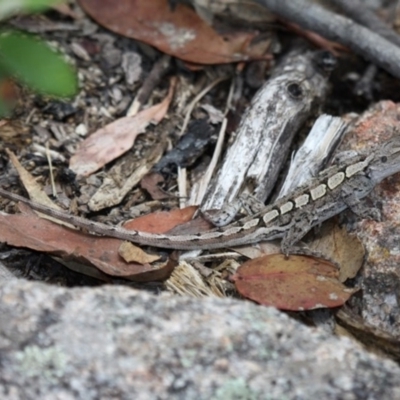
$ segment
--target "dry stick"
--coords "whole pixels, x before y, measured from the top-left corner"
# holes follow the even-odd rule
[[[382,20],[369,8],[359,0],[346,1],[340,0],[331,0],[331,2],[339,6],[345,14],[361,24],[369,28],[376,33],[390,41],[395,45],[400,46],[400,37],[386,22]],[[372,83],[378,70],[377,66],[374,64],[370,64],[366,69],[358,82],[354,88],[354,93],[359,96],[364,95],[368,100],[373,100],[372,87]]]
[[[151,71],[145,80],[136,97],[131,105],[128,110],[127,115],[132,116],[136,114],[141,106],[146,103],[154,89],[160,82],[163,77],[165,76],[168,71],[170,66],[171,56],[167,55],[163,55],[160,59],[155,62]]]
[[[53,170],[52,159],[50,153],[49,143],[47,141],[46,146],[46,156],[48,163],[49,167],[50,181],[51,181],[52,193],[54,197],[57,197],[57,190],[56,190],[54,177]]]
[[[334,4],[338,5],[346,15],[350,17],[354,20],[367,27],[372,31],[376,33],[398,46],[400,46],[400,36],[384,21],[377,16],[371,9],[366,6],[365,2],[361,2],[360,0],[329,0]]]
[[[219,133],[218,138],[213,155],[208,167],[203,176],[196,184],[192,191],[191,195],[190,204],[196,205],[200,204],[204,197],[215,169],[221,153],[224,142],[227,124],[227,118],[225,117],[222,122]]]
[[[283,18],[298,24],[306,29],[314,31],[331,40],[336,41],[350,48],[354,51],[370,61],[378,65],[396,77],[400,79],[400,48],[381,36],[347,18],[336,14],[306,0],[287,1],[277,0],[256,0],[256,2],[265,6],[272,12]]]
[[[184,134],[188,124],[192,112],[197,103],[210,91],[218,84],[223,81],[228,79],[230,77],[219,77],[211,83],[199,93],[195,96],[195,97],[189,104],[186,108],[184,121],[181,128],[179,133],[179,137],[180,137]]]

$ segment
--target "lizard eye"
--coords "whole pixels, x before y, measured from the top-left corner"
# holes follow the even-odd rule
[[[382,163],[386,163],[387,161],[387,156],[383,156],[382,155],[381,160]]]

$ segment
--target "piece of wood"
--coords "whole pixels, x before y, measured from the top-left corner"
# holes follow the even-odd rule
[[[327,79],[328,75],[323,65],[323,53],[303,50],[291,51],[274,71],[271,77],[257,93],[245,114],[239,127],[234,142],[230,147],[219,171],[201,207],[202,211],[217,209],[225,209],[230,203],[234,202],[241,193],[247,193],[264,203],[273,188],[290,148],[293,138],[304,122],[312,113],[316,104],[321,102],[326,94],[328,86]]]

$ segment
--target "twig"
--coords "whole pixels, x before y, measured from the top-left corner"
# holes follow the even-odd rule
[[[223,81],[228,79],[228,77],[220,77],[212,82],[198,94],[195,97],[186,108],[185,118],[180,131],[179,136],[183,135],[187,127],[192,112],[197,103],[211,90],[218,84]]]
[[[367,27],[372,31],[378,34],[398,46],[400,46],[400,36],[386,23],[382,20],[370,9],[366,6],[365,2],[361,2],[360,0],[329,0],[333,3],[339,6],[347,16],[351,17],[354,20],[363,25]]]
[[[305,28],[316,32],[331,40],[337,41],[342,44],[350,48],[370,61],[378,65],[396,77],[400,79],[400,48],[381,36],[347,18],[334,13],[306,0],[287,1],[277,0],[256,0],[256,2],[265,6],[272,12],[283,18],[296,23]]]
[[[50,181],[51,181],[52,193],[54,197],[57,197],[57,191],[55,185],[53,170],[52,162],[52,158],[51,156],[48,142],[46,142],[46,157],[49,165]]]
[[[201,179],[195,186],[192,191],[190,200],[190,204],[200,204],[205,194],[213,173],[219,159],[220,155],[222,151],[222,147],[224,142],[227,124],[227,118],[224,118],[222,122],[218,138],[213,155],[209,165],[204,175]]]
[[[184,167],[182,168],[178,166],[178,179],[179,201],[179,206],[181,209],[187,206],[188,193],[187,190],[187,169]]]
[[[157,86],[168,71],[170,64],[171,57],[168,55],[163,55],[154,65],[151,71],[145,80],[136,97],[132,103],[128,110],[127,115],[131,116],[136,115],[141,105],[145,104],[156,86]]]

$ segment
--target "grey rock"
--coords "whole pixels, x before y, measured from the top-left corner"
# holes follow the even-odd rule
[[[271,308],[265,308],[243,301],[210,298],[203,300],[165,295],[156,296],[124,287],[109,286],[93,289],[67,289],[19,280],[11,280],[0,283],[0,399],[108,399],[197,399],[400,399],[400,368],[393,362],[370,354],[347,338],[338,338],[316,329],[310,329]]]

